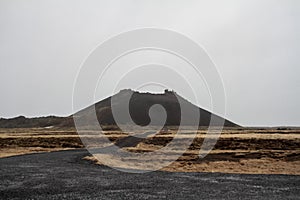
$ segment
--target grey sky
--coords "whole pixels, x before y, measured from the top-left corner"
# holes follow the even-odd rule
[[[68,115],[72,113],[72,90],[75,79],[80,66],[92,49],[105,40],[118,33],[138,28],[153,27],[170,29],[186,35],[204,47],[216,64],[223,79],[226,91],[227,103],[226,109],[228,118],[243,125],[300,125],[300,82],[299,78],[300,70],[299,62],[300,58],[300,2],[296,0],[239,0],[181,1],[171,0],[167,1],[155,0],[148,1],[130,0],[85,1],[69,0],[64,1],[52,0],[0,0],[0,88],[1,94],[0,117],[60,115]]]

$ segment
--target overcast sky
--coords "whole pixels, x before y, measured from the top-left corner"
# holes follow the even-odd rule
[[[296,0],[219,0],[200,1],[152,0],[126,0],[88,1],[68,0],[64,1],[56,0],[0,0],[0,88],[1,94],[0,117],[14,117],[19,115],[32,116],[58,115],[63,116],[72,114],[72,97],[73,85],[80,66],[88,55],[97,45],[111,37],[122,32],[145,27],[154,27],[174,30],[187,36],[203,46],[215,63],[224,82],[227,100],[226,105],[227,117],[231,120],[242,125],[270,126],[287,125],[300,125],[300,61],[300,1]]]

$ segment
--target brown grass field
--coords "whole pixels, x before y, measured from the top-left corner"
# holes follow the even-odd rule
[[[199,130],[196,137],[188,149],[174,162],[170,165],[161,169],[165,171],[192,172],[215,172],[232,173],[265,174],[289,174],[300,175],[300,129],[279,128],[251,128],[247,129],[241,128],[224,129],[214,148],[204,159],[200,159],[198,154],[206,132],[203,130]],[[0,129],[0,157],[5,157],[30,153],[46,152],[70,149],[80,148],[84,147],[75,129],[37,128],[19,128],[17,129]],[[147,137],[135,146],[125,147],[123,149],[130,152],[136,152],[140,153],[147,152],[152,152],[165,146],[172,140],[175,133],[175,130],[169,130]],[[104,133],[112,142],[116,142],[130,134],[117,131],[105,131]],[[85,138],[93,140],[96,132],[86,132]],[[189,131],[183,131],[180,139],[191,137]],[[82,158],[92,160],[99,164],[102,163],[91,156]],[[107,154],[99,156],[109,159],[111,155]],[[164,159],[168,159],[168,155],[164,155]],[[153,162],[149,164],[154,165],[158,163]],[[138,161],[134,165],[138,167]],[[114,163],[116,166],[120,163]]]

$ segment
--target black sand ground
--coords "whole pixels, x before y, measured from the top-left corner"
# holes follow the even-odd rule
[[[96,165],[81,158],[90,154],[85,150],[59,151],[58,152],[34,154],[4,158],[0,159],[1,174],[0,177],[0,199],[135,199],[240,199],[299,199],[300,193],[300,176],[274,175],[249,175],[210,173],[180,173],[154,172],[143,174],[134,174],[121,172],[107,167]]]

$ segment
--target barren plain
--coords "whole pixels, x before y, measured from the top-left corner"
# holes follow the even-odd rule
[[[198,130],[197,134],[189,148],[174,162],[160,170],[166,171],[179,172],[211,172],[234,173],[257,174],[287,174],[300,175],[300,128],[233,128],[223,130],[214,148],[206,157],[202,159],[198,156],[203,140],[206,136],[206,130]],[[80,148],[84,147],[75,129],[71,128],[20,128],[10,129],[6,128],[0,129],[0,157],[6,157],[23,154],[53,151]],[[144,139],[141,139],[138,143],[122,146],[123,150],[137,153],[152,152],[165,146],[172,141],[176,131],[171,128],[170,129],[153,134]],[[115,130],[108,130],[103,132],[106,137],[116,144],[121,140],[125,139],[132,133],[126,133]],[[180,137],[182,140],[191,137],[190,131],[186,130],[181,133]],[[87,139],[94,140],[96,132],[88,132],[83,136]],[[103,164],[91,155],[82,159],[94,160],[98,164]],[[108,159],[111,155],[107,154],[99,155]],[[136,162],[136,167],[139,163],[133,160],[132,163]],[[149,165],[154,165],[158,163],[153,162]],[[168,155],[164,155],[165,159],[168,159]],[[116,166],[120,163],[114,163]],[[171,154],[175,152],[168,152]]]

